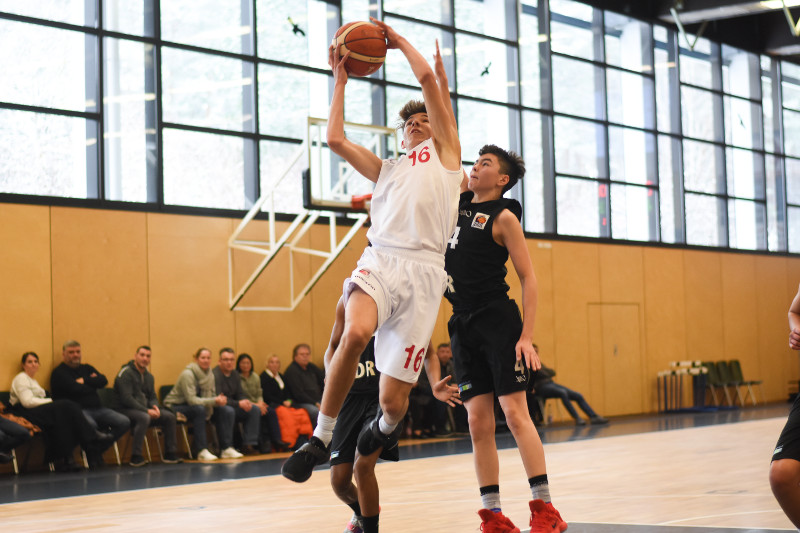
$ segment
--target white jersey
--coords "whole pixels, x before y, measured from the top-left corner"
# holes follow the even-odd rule
[[[439,254],[445,254],[447,243],[455,229],[463,170],[445,170],[437,156],[433,139],[429,139],[418,145],[409,153],[397,159],[384,160],[371,201],[370,213],[372,224],[367,234],[368,239],[374,246],[429,251]]]

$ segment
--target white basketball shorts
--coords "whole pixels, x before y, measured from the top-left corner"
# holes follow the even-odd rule
[[[378,327],[375,334],[375,353],[376,367],[379,371],[402,381],[415,383],[423,366],[429,341],[433,332],[446,282],[443,257],[433,252],[371,246],[366,248],[351,276],[344,281],[343,293],[345,302],[356,285],[370,295],[377,305],[378,317]]]

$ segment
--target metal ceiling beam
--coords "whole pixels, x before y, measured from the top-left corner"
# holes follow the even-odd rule
[[[684,25],[696,24],[702,22],[757,15],[780,9],[780,6],[757,0],[679,0],[663,2],[658,16],[663,22],[676,23],[675,19],[670,11],[673,7],[677,11],[680,22]],[[788,0],[787,5],[795,3]]]

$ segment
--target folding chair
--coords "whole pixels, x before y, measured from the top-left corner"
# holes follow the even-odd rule
[[[728,405],[731,405],[731,399],[726,387],[723,384],[718,373],[716,363],[709,361],[703,363],[707,370],[707,374],[706,387],[711,394],[712,399],[716,407],[720,407],[720,401],[717,396],[717,390],[720,389],[724,392]]]
[[[753,405],[757,404],[753,388],[754,384],[758,386],[763,399],[762,380],[746,380],[743,378],[743,374],[739,360],[735,359],[729,361],[729,366],[733,379],[741,385],[747,387],[747,392],[745,396],[745,401],[747,398],[747,394],[749,394]]]
[[[735,380],[726,361],[718,361],[716,364],[717,368],[717,372],[722,383],[727,392],[727,387],[733,387],[736,392],[736,395],[739,400],[739,404],[743,406],[743,399],[741,393],[740,386],[741,384]]]
[[[193,457],[190,444],[189,444],[187,428],[188,422],[185,416],[181,413],[175,412],[177,426],[180,427],[187,452],[188,457],[191,461]],[[172,389],[174,385],[161,385],[158,392],[159,400],[163,406],[163,402]],[[157,433],[161,431],[161,428],[157,428]],[[159,439],[159,450],[161,445]],[[162,458],[163,456],[163,450],[162,452]]]

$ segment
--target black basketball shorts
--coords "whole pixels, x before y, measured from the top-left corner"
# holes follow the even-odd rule
[[[800,461],[800,395],[799,393],[794,402],[786,424],[779,438],[771,460],[788,459],[792,459]]]
[[[331,454],[330,465],[354,463],[358,436],[362,428],[370,424],[380,413],[379,399],[377,391],[373,394],[351,394],[347,396],[336,422],[331,443]],[[381,451],[380,459],[395,461],[399,461],[399,447],[396,446],[390,450]]]
[[[462,401],[479,395],[493,392],[498,396],[526,390],[530,377],[530,373],[523,359],[517,362],[515,348],[522,330],[522,321],[519,309],[514,300],[495,300],[482,307],[466,312],[454,313],[448,323],[448,328],[454,360],[456,377]]]

